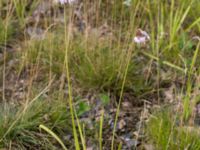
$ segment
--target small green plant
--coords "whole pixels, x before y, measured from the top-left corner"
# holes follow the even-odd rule
[[[110,98],[108,94],[103,93],[99,95],[101,101],[104,106],[110,103]]]
[[[90,107],[86,102],[82,101],[78,104],[77,115],[80,116],[86,112],[90,110]]]

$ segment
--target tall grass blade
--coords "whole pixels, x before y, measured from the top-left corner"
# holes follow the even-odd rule
[[[68,150],[60,138],[52,131],[47,127],[43,125],[41,125],[38,127],[44,130],[48,133],[55,139],[56,139],[58,143],[62,146],[63,150]]]

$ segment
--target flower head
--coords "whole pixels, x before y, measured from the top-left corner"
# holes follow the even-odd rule
[[[138,29],[136,33],[136,35],[133,40],[135,43],[140,44],[144,44],[151,39],[150,38],[150,37],[147,32],[140,29]]]

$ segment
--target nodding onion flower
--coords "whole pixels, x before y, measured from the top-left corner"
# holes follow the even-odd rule
[[[136,36],[134,37],[133,41],[138,44],[144,44],[151,39],[150,38],[150,37],[147,32],[140,29],[139,28],[136,32]]]

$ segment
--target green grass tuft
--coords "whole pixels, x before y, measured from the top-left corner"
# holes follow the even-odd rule
[[[153,142],[158,150],[165,149],[175,150],[180,149],[184,149],[186,148],[191,150],[200,148],[200,138],[199,140],[200,135],[197,128],[193,130],[189,130],[190,127],[184,126],[179,125],[180,120],[178,117],[178,113],[177,115],[173,113],[168,109],[163,109],[158,112],[153,116],[152,116],[146,126],[147,135],[151,142]]]

